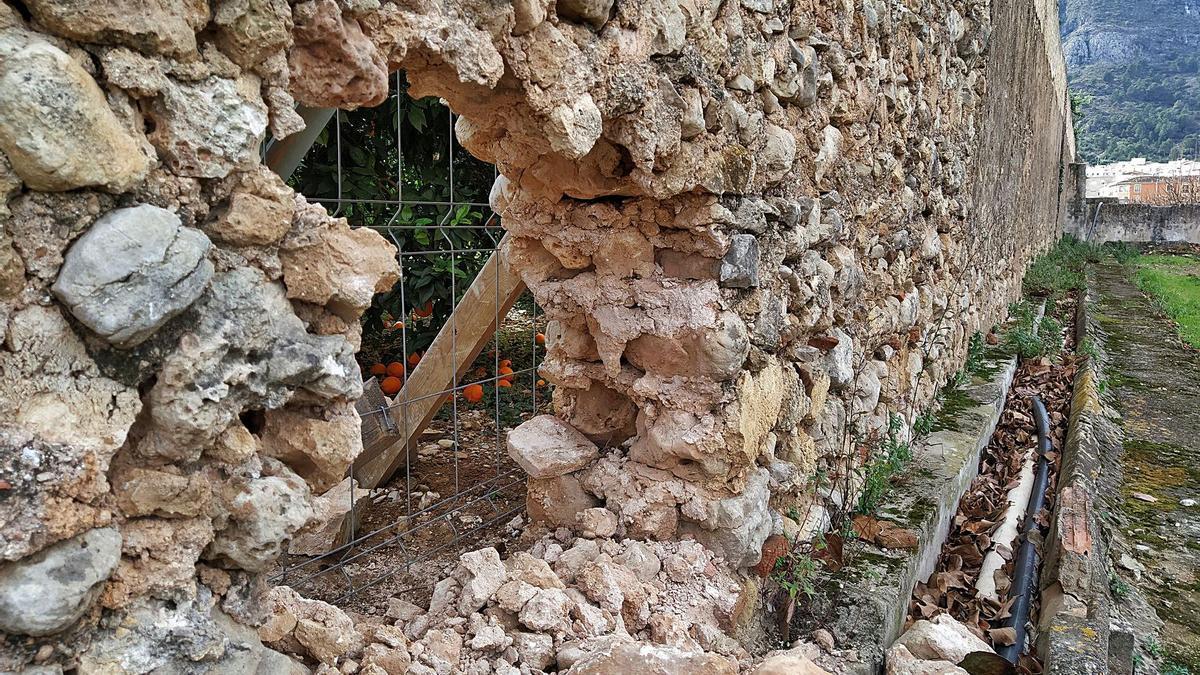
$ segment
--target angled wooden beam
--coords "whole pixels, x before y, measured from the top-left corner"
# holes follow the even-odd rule
[[[353,475],[361,487],[374,488],[384,483],[403,466],[416,449],[415,442],[447,399],[456,381],[460,381],[525,288],[520,276],[508,264],[502,253],[507,233],[478,274],[395,398],[393,407],[386,410],[387,418],[381,412],[369,416],[381,418],[370,422],[372,429],[368,428],[364,417],[364,449],[353,465]],[[395,434],[377,434],[375,430],[390,424],[396,429]],[[390,443],[379,442],[386,436]]]

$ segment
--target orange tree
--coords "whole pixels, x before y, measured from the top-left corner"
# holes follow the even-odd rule
[[[364,347],[377,346],[386,351],[399,350],[399,332],[384,332],[385,317],[405,322],[405,346],[410,353],[426,349],[471,281],[485,262],[499,235],[485,202],[495,175],[493,167],[474,158],[454,141],[450,111],[435,97],[411,99],[403,74],[395,76],[391,96],[378,107],[337,113],[337,123],[326,126],[289,182],[306,197],[324,203],[330,211],[349,220],[352,226],[375,227],[400,248],[403,280],[390,291],[378,294],[364,317]],[[413,318],[416,309],[431,311],[430,316]]]

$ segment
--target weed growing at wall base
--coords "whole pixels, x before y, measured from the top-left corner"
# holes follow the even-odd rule
[[[1010,306],[1010,324],[1001,331],[1001,347],[1004,352],[1017,355],[1021,358],[1036,358],[1042,356],[1054,356],[1060,351],[1062,344],[1062,324],[1056,319],[1050,316],[1044,316],[1040,322],[1036,321],[1036,309],[1029,301],[1021,301]]]
[[[1098,245],[1081,241],[1067,234],[1058,242],[1055,247],[1033,261],[1027,271],[1023,281],[1024,294],[1054,298],[1061,297],[1070,291],[1084,289],[1086,282],[1084,270],[1087,263],[1100,261],[1103,257],[1103,249]]]
[[[903,426],[903,420],[899,415],[893,414],[889,417],[887,436],[882,440],[880,448],[865,469],[862,490],[857,501],[856,512],[866,514],[874,512],[890,488],[892,479],[901,472],[912,456],[910,443],[900,440],[900,432]]]

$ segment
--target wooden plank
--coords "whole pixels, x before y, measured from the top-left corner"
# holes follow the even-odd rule
[[[524,283],[499,252],[507,239],[507,233],[496,251],[491,255],[396,397],[396,406],[388,411],[399,431],[398,440],[383,448],[375,447],[368,451],[364,440],[364,452],[355,460],[352,474],[362,487],[373,488],[385,483],[416,451],[416,440],[448,398],[448,393],[456,379],[460,379],[496,331],[500,320],[506,315],[525,288]]]

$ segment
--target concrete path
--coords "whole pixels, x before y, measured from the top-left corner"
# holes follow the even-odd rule
[[[1121,467],[1123,474],[1121,494],[1108,496],[1114,508],[1110,516],[1133,550],[1131,555],[1114,551],[1120,574],[1140,589],[1164,623],[1160,648],[1176,664],[1200,673],[1200,502],[1200,482],[1200,355],[1181,346],[1173,325],[1163,319],[1150,302],[1128,278],[1125,270],[1115,263],[1099,266],[1094,277],[1096,299],[1091,313],[1105,334],[1104,349],[1108,357],[1103,385],[1119,411],[1125,436]],[[1156,648],[1143,636],[1142,648],[1153,654]]]

